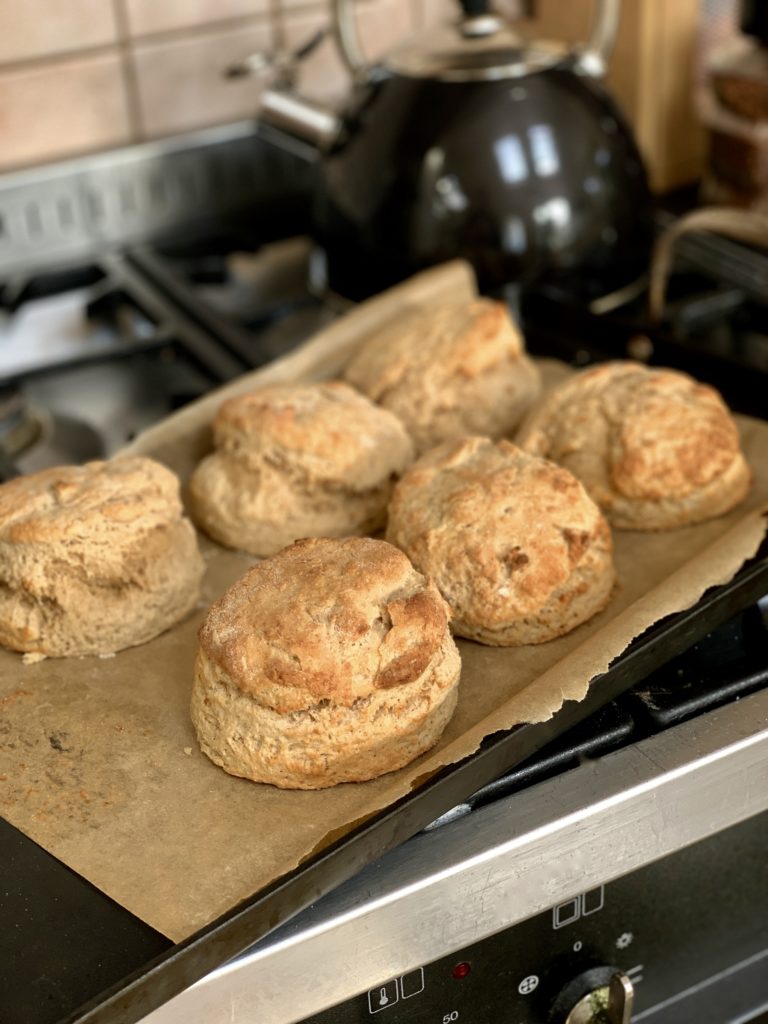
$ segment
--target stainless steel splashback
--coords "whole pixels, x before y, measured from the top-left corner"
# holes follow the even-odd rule
[[[192,233],[203,225],[258,207],[258,200],[304,186],[307,164],[258,137],[254,122],[249,121],[7,174],[0,176],[0,278],[11,279],[35,271],[87,260],[110,247]]]

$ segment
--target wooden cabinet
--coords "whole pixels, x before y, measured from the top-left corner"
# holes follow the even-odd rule
[[[639,144],[647,163],[652,186],[657,191],[665,191],[701,177],[705,156],[705,134],[697,116],[695,103],[696,65],[699,30],[700,0],[623,0],[619,32],[606,81],[632,124]],[[526,35],[577,41],[588,37],[594,0],[534,0],[533,16],[520,23]]]

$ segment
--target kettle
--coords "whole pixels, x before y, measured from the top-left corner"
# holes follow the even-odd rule
[[[328,282],[333,290],[354,300],[368,296],[429,265],[462,256],[473,264],[481,290],[494,291],[511,284],[524,291],[550,281],[587,300],[625,289],[646,273],[652,236],[652,207],[643,163],[626,121],[600,82],[617,27],[620,0],[600,0],[590,41],[579,47],[525,41],[481,0],[462,0],[456,23],[409,40],[376,65],[367,63],[361,53],[350,0],[333,0],[335,39],[355,84],[351,98],[341,115],[296,96],[286,73],[262,94],[260,122],[309,143],[320,156],[320,175],[313,206],[314,233],[326,255]]]

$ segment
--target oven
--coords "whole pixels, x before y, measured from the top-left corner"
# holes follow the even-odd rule
[[[576,1024],[587,1021],[724,1024],[759,1020],[768,1007],[768,553],[763,548],[706,615],[695,608],[678,623],[673,656],[551,741],[513,769],[458,800],[433,822],[317,900],[237,957],[200,977],[168,943],[0,820],[3,861],[0,1019],[6,1024],[52,1024],[140,1020],[148,1024],[340,1024],[375,1020],[384,1024]],[[286,353],[349,305],[325,287],[322,256],[304,236],[310,170],[297,154],[256,143],[247,125],[73,163],[54,171],[13,176],[0,191],[0,208],[11,231],[0,254],[4,322],[0,331],[0,474],[31,472],[46,465],[109,455],[145,427],[227,380]],[[506,296],[522,316],[530,349],[577,365],[630,355],[687,370],[716,384],[737,411],[768,415],[768,258],[734,243],[702,236],[681,243],[664,328],[649,332],[641,294],[586,307],[555,291]],[[181,964],[167,992],[161,978],[147,1003],[132,999],[132,979],[142,978],[145,994],[174,958]]]
[[[222,1024],[226,1021],[329,1024],[361,1024],[368,1021],[539,1024],[582,1020],[714,1024],[757,1020],[768,1008],[768,867],[765,854],[768,831],[768,693],[764,690],[668,729],[629,742],[618,751],[595,757],[587,753],[586,733],[561,745],[562,769],[553,777],[537,782],[534,762],[506,795],[455,812],[364,871],[251,950],[148,1017],[147,1024]],[[575,1007],[591,999],[595,1006],[616,973],[628,987],[614,1013],[573,1015]],[[602,718],[603,735],[642,728],[613,707]],[[552,771],[545,757],[539,772]]]

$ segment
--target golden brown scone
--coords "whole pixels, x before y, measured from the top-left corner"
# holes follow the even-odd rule
[[[413,313],[386,330],[372,337],[346,368],[345,378],[383,407],[396,414],[408,428],[419,454],[446,440],[476,433],[496,437],[512,433],[541,390],[538,370],[525,353],[522,336],[502,303],[482,298],[467,304]]]
[[[58,656],[109,653],[150,640],[184,617],[197,604],[204,567],[193,526],[183,515],[176,475],[149,458],[120,458],[113,461],[52,468],[0,485],[0,643],[15,650]]]
[[[474,437],[444,444],[423,456],[397,484],[391,503],[387,539],[402,549],[419,569],[434,581],[451,608],[453,630],[458,634],[488,645],[509,646],[544,642],[570,631],[606,606],[615,580],[610,529],[595,504],[572,474],[507,442]]]
[[[401,552],[380,540],[351,538],[301,540],[251,569],[212,606],[202,626],[191,705],[192,720],[203,752],[229,773],[284,788],[321,789],[343,782],[363,781],[400,768],[434,745],[455,710],[461,661],[449,631],[447,609],[436,588],[420,575]]]
[[[744,499],[751,484],[751,471],[740,449],[738,430],[718,392],[682,373],[667,369],[652,369],[636,362],[616,361],[580,372],[551,394],[532,417],[518,441],[526,450],[555,461],[576,475],[616,528],[636,530],[664,530],[696,523],[726,513]]]
[[[413,448],[406,431],[396,417],[378,407],[344,383],[337,381],[306,385],[276,385],[224,401],[213,423],[215,451],[203,460],[192,475],[189,492],[192,517],[214,539],[227,546],[259,555],[269,555],[301,537],[359,535],[375,532],[383,526],[393,482],[413,460]]]

